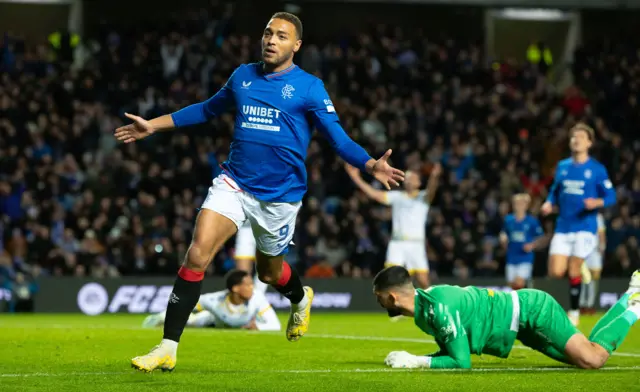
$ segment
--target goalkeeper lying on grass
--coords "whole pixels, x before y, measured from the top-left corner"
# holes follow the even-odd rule
[[[392,352],[385,358],[385,364],[393,368],[471,369],[471,354],[487,354],[503,358],[508,357],[516,339],[525,345],[558,361],[586,369],[598,369],[604,365],[613,351],[619,347],[632,326],[640,316],[640,270],[633,274],[628,291],[620,299],[597,323],[588,339],[573,326],[561,306],[547,293],[533,289],[526,289],[505,293],[473,287],[463,287],[445,285],[433,286],[426,290],[415,289],[408,271],[402,267],[394,266],[381,271],[374,279],[374,292],[379,303],[388,310],[396,310],[407,316],[413,317],[416,325],[427,334],[434,336],[440,351],[428,356],[416,356],[403,351]]]

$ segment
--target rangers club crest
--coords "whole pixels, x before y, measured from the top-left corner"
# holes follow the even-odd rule
[[[295,91],[294,87],[288,84],[284,86],[282,90],[282,95],[283,99],[291,99],[293,96],[293,92]]]

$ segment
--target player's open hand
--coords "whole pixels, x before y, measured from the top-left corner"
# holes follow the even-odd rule
[[[127,125],[117,128],[114,134],[117,140],[126,143],[130,143],[144,138],[149,136],[154,133],[154,129],[152,125],[146,120],[138,116],[127,113],[125,113],[125,116],[134,121],[132,124]]]
[[[370,170],[372,175],[380,182],[384,185],[387,190],[390,190],[392,184],[395,188],[399,186],[399,182],[404,181],[405,173],[398,169],[394,168],[388,164],[388,159],[393,151],[389,148],[381,158],[374,162]]]
[[[532,252],[534,248],[534,244],[532,243],[528,243],[523,245],[523,250],[527,253],[528,253]]]

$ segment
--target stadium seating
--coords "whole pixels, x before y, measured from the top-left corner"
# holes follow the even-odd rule
[[[118,146],[111,134],[124,120],[124,111],[152,118],[213,95],[238,64],[256,60],[256,40],[239,33],[230,34],[223,20],[210,20],[205,29],[194,28],[182,33],[139,30],[134,33],[110,31],[81,43],[72,63],[57,61],[46,47],[26,44],[10,36],[0,49],[0,273],[12,279],[17,273],[88,276],[173,275],[187,248],[195,216],[220,161],[225,161],[233,129],[233,116],[224,115],[205,126],[159,135],[140,143]],[[609,232],[605,273],[623,277],[640,266],[640,217],[634,216],[640,206],[640,143],[634,135],[640,125],[637,97],[639,63],[635,47],[588,45],[578,51],[574,66],[575,86],[558,92],[534,66],[507,61],[495,67],[484,62],[483,47],[451,39],[436,41],[398,39],[396,31],[333,43],[306,42],[297,60],[299,66],[322,77],[346,129],[375,156],[393,147],[393,162],[398,167],[417,170],[427,178],[434,162],[441,162],[446,170],[428,223],[429,257],[433,273],[443,276],[501,276],[503,252],[496,239],[513,192],[526,191],[533,195],[533,211],[537,213],[553,175],[554,162],[567,154],[567,127],[578,119],[593,123],[599,137],[594,154],[606,164],[619,193],[619,205],[606,212]],[[382,266],[390,225],[390,211],[355,191],[334,152],[321,137],[316,137],[308,150],[309,191],[300,214],[295,236],[297,268],[314,276],[369,276]],[[215,260],[210,273],[222,273],[230,264],[232,242]],[[547,249],[541,249],[537,259],[536,274],[544,274]],[[554,223],[544,220],[545,235],[549,237]]]

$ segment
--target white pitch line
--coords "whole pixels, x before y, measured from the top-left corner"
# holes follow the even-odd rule
[[[305,335],[305,338],[318,338],[348,340],[369,341],[404,342],[413,343],[437,344],[434,340],[430,339],[395,337],[373,336],[341,335],[339,334],[317,334],[312,333]],[[195,332],[196,333],[225,333],[240,334],[263,335],[278,335],[282,333],[278,331],[252,331],[228,329],[200,328],[189,328],[189,333]],[[87,325],[80,328],[87,329],[129,330],[134,331],[148,330],[153,331],[154,329],[130,326]],[[31,324],[15,324],[10,327],[24,329],[30,328],[55,329],[68,329],[77,325],[57,324],[49,324],[42,327]],[[640,353],[620,352],[614,352],[612,356],[640,358]],[[516,349],[532,350],[531,348],[517,344],[512,347]]]
[[[224,370],[204,372],[192,372],[188,371],[184,374],[245,374],[249,373],[276,374],[298,374],[331,373],[337,374],[344,373],[382,373],[433,372],[437,373],[450,372],[475,372],[479,373],[492,372],[498,373],[503,372],[550,372],[583,371],[573,367],[528,367],[514,368],[516,367],[504,368],[492,367],[490,368],[475,368],[467,370],[459,369],[391,369],[385,368],[363,369],[291,369],[271,370],[267,369],[263,370],[254,369],[248,370]],[[128,372],[84,372],[50,373],[43,372],[31,373],[14,373],[0,374],[0,378],[18,378],[39,377],[102,376],[134,374],[137,373],[133,370]],[[612,367],[607,367],[594,371],[625,371],[640,370],[640,366],[633,366],[627,367],[616,366]]]
[[[352,340],[375,341],[389,341],[402,342],[421,343],[436,344],[435,340],[429,339],[410,338],[394,337],[359,336],[345,335],[319,334],[309,334],[304,337],[320,338]],[[614,352],[613,356],[636,357],[640,357],[640,353]],[[512,347],[516,349],[533,350],[529,347],[517,344]]]

